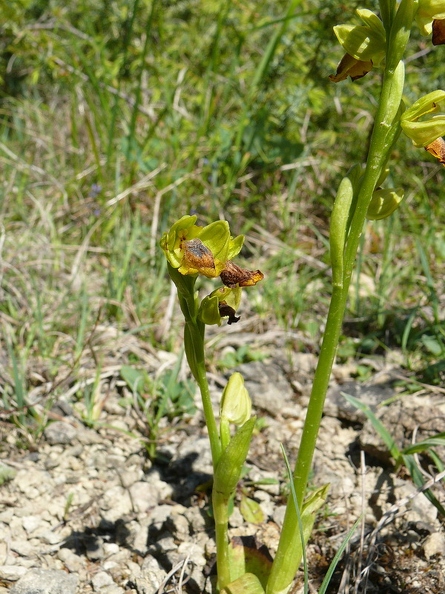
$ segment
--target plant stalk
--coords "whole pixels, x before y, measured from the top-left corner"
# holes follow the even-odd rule
[[[334,286],[327,318],[326,326],[301,439],[293,480],[298,506],[302,508],[320,426],[327,390],[339,340],[348,296],[348,292],[357,252],[366,217],[366,213],[382,169],[386,161],[391,147],[387,142],[388,133],[392,125],[397,124],[396,120],[403,89],[403,63],[393,71],[385,71],[380,99],[371,140],[366,167],[344,250],[344,276],[342,286]],[[288,591],[300,563],[301,559],[290,559],[289,555],[295,538],[299,538],[298,531],[297,513],[292,499],[290,498],[287,507],[279,544],[267,586],[267,594],[281,594]]]

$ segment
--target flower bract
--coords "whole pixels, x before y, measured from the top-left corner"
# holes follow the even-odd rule
[[[242,425],[250,419],[251,415],[251,400],[247,390],[244,384],[244,380],[242,376],[239,372],[235,372],[230,378],[223,392],[221,403],[221,408],[220,415],[222,419],[239,426]]]

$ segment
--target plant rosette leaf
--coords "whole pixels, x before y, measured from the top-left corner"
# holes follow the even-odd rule
[[[299,521],[297,526],[292,526],[288,534],[289,539],[286,548],[286,559],[292,560],[281,567],[279,573],[275,572],[273,567],[268,582],[266,592],[272,594],[287,594],[303,557],[303,550],[306,546],[311,534],[316,517],[317,511],[325,504],[329,488],[328,484],[317,489],[304,501],[300,516],[301,525]]]

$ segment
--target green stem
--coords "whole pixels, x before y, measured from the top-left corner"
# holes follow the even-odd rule
[[[209,435],[213,466],[214,470],[215,470],[221,455],[221,446],[215,417],[212,406],[204,361],[198,363],[197,374],[196,380],[199,386],[202,401],[205,420]],[[204,358],[204,351],[202,351],[202,355]]]
[[[201,397],[206,425],[208,429],[212,458],[213,468],[215,472],[221,453],[221,445],[216,420],[214,415],[206,373],[204,341],[205,329],[205,325],[198,319],[197,314],[185,318],[186,322],[184,332],[184,340],[186,356],[191,370],[200,390]],[[188,311],[197,310],[195,302],[188,299]]]
[[[301,439],[293,480],[298,506],[301,511],[314,454],[322,416],[326,394],[340,336],[352,273],[368,207],[381,172],[391,148],[387,142],[389,130],[395,125],[403,88],[403,63],[393,71],[385,71],[381,94],[372,135],[367,163],[345,247],[343,286],[334,286],[318,363]],[[287,507],[278,549],[273,564],[267,587],[267,594],[286,593],[302,559],[290,559],[295,538],[299,538],[296,509],[291,497]]]
[[[218,586],[219,590],[228,585],[231,581],[230,569],[228,529],[228,502],[222,494],[213,489],[212,494],[212,499],[213,511],[215,522],[216,559],[217,564]]]

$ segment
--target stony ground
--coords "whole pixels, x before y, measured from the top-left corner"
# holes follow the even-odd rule
[[[156,461],[151,463],[146,454],[143,420],[135,407],[123,406],[121,398],[129,393],[119,374],[120,364],[102,368],[100,387],[102,413],[95,427],[87,428],[73,399],[74,385],[52,407],[49,426],[33,447],[20,447],[22,433],[5,419],[1,425],[0,471],[5,480],[0,489],[0,594],[67,594],[97,592],[105,594],[153,594],[157,592],[211,592],[214,581],[214,545],[212,523],[208,513],[211,466],[208,444],[200,410],[173,423],[164,422],[160,436]],[[330,592],[445,593],[445,534],[443,520],[423,494],[418,494],[405,470],[395,471],[387,451],[364,416],[345,402],[342,391],[358,397],[374,409],[400,447],[445,429],[445,391],[426,387],[415,395],[404,395],[394,384],[403,375],[395,360],[366,362],[374,368],[372,379],[362,384],[353,378],[355,365],[335,367],[314,466],[312,485],[330,484],[328,502],[319,519],[307,553],[312,592],[317,590],[328,565],[352,524],[362,515],[361,523],[331,582]],[[280,447],[283,443],[291,461],[295,458],[315,362],[313,354],[292,352],[285,345],[289,338],[279,331],[262,334],[228,333],[219,346],[227,353],[243,344],[262,349],[265,359],[239,364],[263,427],[255,436],[247,462],[249,470],[240,487],[238,499],[247,496],[260,504],[260,512],[255,524],[244,519],[237,507],[231,517],[231,537],[253,537],[274,555],[285,505],[286,475]],[[176,358],[168,353],[154,353],[143,345],[133,345],[150,375],[174,366]],[[226,378],[214,369],[211,376],[215,409]],[[435,483],[434,494],[444,503],[444,488]],[[302,591],[302,577],[298,575],[293,592]],[[85,383],[95,376],[86,370]]]

